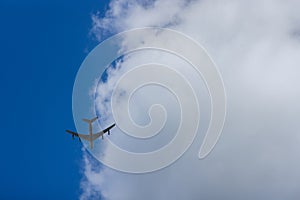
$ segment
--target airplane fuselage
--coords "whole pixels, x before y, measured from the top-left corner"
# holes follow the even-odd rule
[[[74,136],[78,137],[80,141],[83,139],[87,141],[89,141],[90,145],[90,149],[93,149],[94,145],[93,141],[97,139],[98,137],[102,137],[103,140],[104,138],[103,136],[107,131],[110,136],[110,129],[114,127],[116,125],[114,124],[103,130],[97,133],[94,133],[93,135],[92,124],[92,123],[98,119],[98,117],[96,117],[90,120],[88,119],[83,119],[84,122],[88,123],[89,127],[89,130],[88,135],[82,134],[77,133],[69,130],[66,130],[67,133],[72,134],[73,139],[74,138]]]
[[[90,143],[90,147],[92,150],[94,145],[93,144],[92,134],[93,136],[92,129],[92,123],[89,123],[89,129]]]

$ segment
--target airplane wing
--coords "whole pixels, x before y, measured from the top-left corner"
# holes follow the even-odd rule
[[[104,131],[101,131],[92,135],[92,140],[95,140],[106,133],[102,132]]]
[[[107,128],[102,131],[105,133],[109,131],[109,130],[115,126],[115,124],[113,124]]]
[[[114,124],[105,129],[99,132],[92,135],[92,140],[95,140],[101,136],[103,136],[105,133],[111,131],[109,130],[115,126],[115,124]]]
[[[86,140],[90,140],[89,137],[89,135],[80,134],[69,130],[66,130],[67,133],[72,134],[72,135],[80,138]]]

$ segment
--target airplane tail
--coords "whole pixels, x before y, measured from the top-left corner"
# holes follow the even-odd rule
[[[99,118],[97,117],[96,117],[92,119],[82,119],[83,121],[90,124],[97,120]]]

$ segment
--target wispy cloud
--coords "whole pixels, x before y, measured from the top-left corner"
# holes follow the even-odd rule
[[[104,181],[103,182],[103,177],[101,172],[101,168],[99,162],[94,160],[90,156],[83,148],[83,168],[84,176],[81,182],[81,186],[82,192],[80,199],[83,200],[95,198],[101,199],[101,192],[100,188]]]

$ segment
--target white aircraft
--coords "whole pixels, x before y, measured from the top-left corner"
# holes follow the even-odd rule
[[[67,133],[72,134],[72,138],[74,138],[74,136],[78,137],[81,142],[81,138],[82,139],[86,140],[90,142],[90,148],[93,149],[93,141],[102,136],[102,139],[104,139],[103,135],[106,133],[108,133],[109,136],[110,134],[110,129],[114,127],[116,125],[114,124],[103,130],[97,133],[93,134],[92,129],[92,123],[98,119],[98,117],[96,117],[90,120],[88,119],[83,119],[83,121],[88,123],[89,125],[89,135],[81,134],[68,130],[66,130]]]

